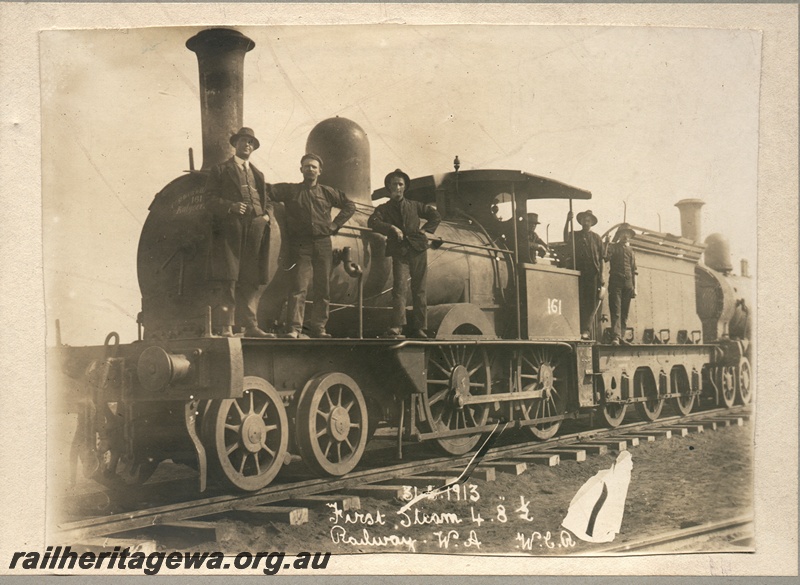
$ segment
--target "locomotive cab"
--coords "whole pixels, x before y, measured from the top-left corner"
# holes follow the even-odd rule
[[[562,258],[556,255],[541,259],[530,253],[531,241],[527,221],[528,202],[543,199],[591,199],[591,193],[548,178],[513,170],[482,169],[413,178],[405,194],[407,198],[436,206],[445,221],[461,230],[478,232],[489,243],[484,247],[493,254],[496,263],[502,263],[510,275],[506,288],[501,293],[507,311],[497,329],[502,337],[533,340],[578,340],[580,336],[580,323],[578,302],[578,272],[567,267]],[[373,192],[373,200],[389,196],[384,188]]]

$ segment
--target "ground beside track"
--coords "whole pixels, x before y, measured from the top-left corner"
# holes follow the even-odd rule
[[[371,513],[374,521],[379,510],[385,525],[372,524],[363,516],[357,523],[332,522],[330,510],[310,510],[309,523],[299,526],[271,523],[259,525],[229,520],[218,521],[220,542],[206,547],[235,554],[241,551],[329,551],[333,553],[384,552],[443,552],[467,554],[484,553],[512,553],[542,555],[590,553],[610,545],[584,543],[568,533],[562,533],[561,524],[573,497],[582,485],[598,471],[610,468],[618,453],[611,450],[608,454],[591,456],[584,462],[562,461],[559,467],[531,467],[521,476],[498,474],[496,482],[471,481],[475,488],[466,487],[466,500],[452,492],[449,499],[441,497],[435,501],[422,501],[414,507],[437,520],[460,519],[460,523],[448,522],[402,526],[403,517],[396,514],[404,502],[361,497],[361,514]],[[752,421],[741,427],[734,426],[640,445],[631,449],[633,468],[621,529],[613,544],[618,545],[709,522],[725,520],[751,512],[753,498]],[[743,549],[725,537],[710,535],[691,542],[694,552]],[[519,518],[520,497],[528,503],[528,520]],[[472,530],[481,546],[467,544]],[[439,538],[450,535],[449,544],[446,548]],[[484,519],[480,526],[472,520],[473,514]],[[190,549],[202,550],[205,546],[194,543]],[[414,508],[407,513],[413,522]],[[481,498],[474,502],[475,489]],[[504,506],[505,517],[497,507]]]

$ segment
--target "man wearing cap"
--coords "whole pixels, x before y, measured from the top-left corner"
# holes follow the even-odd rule
[[[529,261],[534,262],[537,255],[540,257],[544,257],[551,252],[550,251],[549,247],[535,232],[536,226],[539,225],[537,213],[527,213],[528,233]]]
[[[573,233],[575,244],[575,268],[580,271],[579,292],[579,300],[582,338],[589,339],[593,318],[596,311],[600,292],[604,284],[603,277],[603,245],[600,236],[590,230],[598,221],[589,209],[576,215],[576,219],[583,229]],[[569,211],[564,229],[564,242],[570,242],[570,230],[573,212]]]
[[[295,338],[306,338],[302,331],[305,313],[305,302],[308,292],[309,284],[313,286],[311,295],[313,306],[308,325],[309,333],[312,337],[329,338],[326,328],[329,315],[330,293],[330,276],[332,261],[331,235],[335,234],[350,218],[355,212],[355,205],[342,191],[317,183],[324,164],[320,156],[308,152],[301,159],[301,171],[304,179],[302,183],[295,184],[285,183],[270,185],[269,192],[271,199],[285,204],[287,223],[287,237],[291,261],[293,265],[287,311],[288,330],[280,337]],[[331,221],[332,207],[340,208],[340,213]]]
[[[235,150],[234,156],[211,169],[205,188],[208,207],[212,217],[208,262],[208,277],[211,282],[212,323],[215,333],[232,337],[234,324],[243,328],[244,335],[251,337],[275,337],[258,328],[256,314],[261,288],[268,281],[269,206],[263,174],[249,162],[250,155],[260,145],[251,128],[243,127],[229,139]]]
[[[410,327],[411,337],[427,339],[427,311],[426,290],[428,233],[434,233],[442,219],[435,207],[404,198],[404,193],[410,182],[410,177],[399,168],[385,176],[384,185],[389,193],[390,201],[378,206],[368,220],[368,226],[375,231],[387,236],[386,257],[392,257],[393,282],[392,295],[392,325],[386,333],[386,337],[403,338],[402,330],[406,323],[406,306],[409,277],[411,282],[412,308]],[[420,218],[427,219],[426,223],[420,229]]]
[[[636,267],[635,254],[630,244],[630,240],[635,234],[628,223],[622,223],[617,231],[613,243],[607,246],[605,257],[610,262],[609,291],[609,307],[611,315],[611,327],[613,335],[612,345],[627,344],[624,339],[631,300],[636,297]]]

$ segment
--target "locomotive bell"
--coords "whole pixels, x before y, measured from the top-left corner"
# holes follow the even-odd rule
[[[336,117],[324,120],[315,126],[310,132],[307,140],[306,151],[319,155],[324,161],[319,181],[321,183],[344,191],[351,200],[367,205],[371,207],[370,168],[370,149],[368,137],[365,132],[357,123],[345,118]]]
[[[153,346],[144,350],[138,359],[137,372],[140,384],[147,390],[155,392],[164,388],[168,385],[184,378],[189,372],[191,365],[190,361],[183,355],[170,353],[158,346]]]

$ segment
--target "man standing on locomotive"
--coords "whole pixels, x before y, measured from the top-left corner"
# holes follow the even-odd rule
[[[205,192],[212,217],[208,264],[208,276],[211,283],[212,321],[215,333],[228,337],[233,336],[232,325],[240,326],[247,337],[276,337],[258,328],[256,314],[261,288],[268,280],[267,261],[268,257],[269,201],[266,195],[264,175],[249,162],[250,155],[260,145],[251,128],[243,127],[229,139],[236,154],[228,160],[212,168],[205,187]]]
[[[547,256],[550,252],[550,249],[546,242],[539,237],[535,232],[536,226],[539,225],[537,213],[531,212],[527,214],[528,232],[529,258],[530,262],[534,262],[536,256],[543,257]]]
[[[312,296],[313,306],[309,322],[309,335],[318,338],[331,338],[330,334],[325,331],[329,315],[330,293],[330,275],[332,263],[332,250],[331,237],[348,221],[355,211],[355,205],[342,191],[317,183],[324,164],[320,156],[308,152],[301,159],[301,171],[305,181],[297,184],[284,183],[271,185],[269,192],[272,200],[285,203],[287,222],[287,234],[290,256],[293,263],[287,311],[288,330],[281,337],[298,339],[307,337],[302,333],[305,311],[305,302],[309,286],[313,282]],[[341,212],[331,221],[331,207],[339,208]]]
[[[575,243],[575,268],[580,271],[579,290],[579,301],[582,338],[589,339],[599,300],[600,292],[604,284],[603,277],[603,245],[600,236],[590,230],[598,221],[589,209],[577,214],[577,221],[582,227],[581,231],[572,233]],[[571,222],[573,216],[570,210],[564,229],[564,241],[569,242]]]
[[[613,336],[612,345],[627,344],[624,338],[631,300],[636,297],[636,267],[635,254],[630,244],[630,238],[636,234],[626,222],[619,227],[615,236],[615,241],[609,246],[606,240],[607,251],[604,255],[610,264],[609,289],[609,307],[611,315],[611,325]]]
[[[409,277],[411,281],[412,307],[410,329],[412,337],[426,339],[427,335],[427,307],[426,292],[428,233],[434,233],[442,219],[435,207],[404,198],[404,193],[410,182],[410,177],[399,168],[385,176],[384,185],[389,193],[390,201],[378,206],[368,220],[368,226],[377,232],[387,236],[386,257],[392,257],[393,282],[392,293],[392,324],[386,333],[386,337],[403,338],[402,330],[406,323],[406,306]],[[420,218],[427,219],[425,225],[420,228]]]

